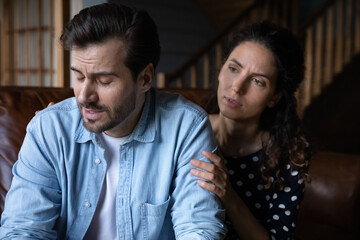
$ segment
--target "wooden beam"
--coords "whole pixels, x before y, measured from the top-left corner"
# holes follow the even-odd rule
[[[315,72],[314,70],[314,75],[312,91],[312,96],[316,96],[320,94],[322,89],[323,65],[322,66],[323,54],[323,29],[324,25],[323,21],[323,17],[319,17],[319,18],[316,22],[315,46],[314,52],[312,52],[316,55],[314,56],[315,60],[314,65]]]
[[[268,1],[264,1],[262,5],[261,3],[262,13],[263,19],[270,19],[271,5],[270,0]]]
[[[338,1],[337,12],[336,16],[337,22],[336,28],[337,30],[336,39],[335,62],[335,73],[337,73],[341,72],[343,64],[343,59],[344,53],[343,55],[344,46],[343,42],[344,37],[343,26],[343,21],[344,17],[343,10],[343,1]]]
[[[345,42],[344,47],[344,62],[345,64],[350,62],[353,54],[352,55],[353,47],[353,38],[352,23],[352,19],[355,19],[355,16],[351,13],[353,13],[352,8],[353,7],[352,2],[354,1],[347,1],[346,10],[345,32],[344,33]]]
[[[9,69],[9,58],[10,54],[9,41],[9,36],[7,33],[9,26],[9,18],[11,14],[9,10],[10,8],[10,4],[11,4],[9,0],[5,0],[3,1],[2,2],[2,10],[3,17],[1,23],[1,33],[0,31],[1,37],[0,35],[1,39],[0,41],[1,45],[1,60],[0,62],[1,68],[0,85],[4,86],[9,85],[10,85],[10,77],[9,72],[6,70]]]
[[[161,73],[157,73],[156,77],[157,76],[156,84],[157,88],[165,88],[165,73],[159,72]]]
[[[50,80],[50,86],[54,86],[54,74],[55,68],[53,59],[54,55],[54,49],[53,38],[54,34],[51,33],[55,30],[54,23],[54,1],[50,1],[49,18],[50,16],[49,28],[50,26],[49,35],[49,50],[48,48],[49,56],[49,67],[51,70],[50,77],[49,82]]]
[[[272,20],[275,24],[280,25],[279,8],[280,7],[279,0],[272,0],[271,3],[272,1],[271,8],[271,16]]]
[[[219,72],[221,67],[222,67],[223,58],[222,53],[222,47],[220,43],[217,43],[215,47],[215,60],[216,72]]]
[[[209,89],[210,85],[210,57],[209,53],[206,53],[204,57],[203,70],[203,88],[205,89]]]
[[[290,20],[291,22],[291,29],[295,35],[298,35],[299,33],[299,0],[295,0],[291,1],[291,6],[290,10],[291,14]]]
[[[289,10],[288,12],[289,6],[289,2],[291,1],[282,1],[280,8],[281,6],[281,17],[280,15],[281,19],[281,26],[288,28],[292,27],[288,25],[291,23],[289,21],[288,14],[289,16]],[[291,13],[294,14],[294,12]]]
[[[19,73],[26,74],[28,72],[32,74],[36,74],[39,70],[37,67],[35,68],[12,68],[6,69],[11,73],[17,72]],[[49,73],[53,71],[52,69],[48,68],[42,68],[41,71],[45,73]]]
[[[14,61],[13,59],[12,67],[17,68],[19,68],[18,59],[18,47],[19,45],[18,34],[15,33],[13,36],[14,41],[13,42],[13,55]],[[14,15],[12,16],[19,16],[19,12],[14,13],[14,12],[20,8],[13,7],[18,5],[17,4],[18,0],[14,0],[12,10]],[[13,77],[13,84],[17,86],[19,84],[18,81],[18,76],[17,72],[14,72]],[[14,22],[13,29],[15,29],[19,28],[19,23],[18,18],[14,18]]]
[[[7,33],[11,34],[18,33],[18,34],[21,33],[31,32],[44,31],[50,31],[54,29],[48,26],[33,26],[25,27],[19,26],[19,28],[15,29],[9,29],[8,28]]]
[[[311,26],[307,28],[306,33],[305,55],[305,65],[306,69],[304,81],[302,95],[303,93],[303,100],[301,105],[302,109],[301,111],[302,113],[303,109],[310,104],[312,96],[311,94],[312,92],[311,88],[312,88],[313,67],[313,55],[312,57],[313,49],[313,30]]]
[[[355,53],[360,53],[360,1],[356,1],[356,9],[355,14],[356,12],[355,29],[355,42],[354,46],[355,50]]]
[[[56,69],[56,87],[70,87],[70,56],[69,51],[65,51],[59,42],[56,47],[57,64]],[[69,20],[70,13],[69,0],[55,0],[55,35],[58,40],[61,35],[64,26]]]
[[[30,86],[31,85],[30,80],[30,72],[27,70],[30,69],[30,53],[30,32],[26,29],[29,27],[30,21],[30,11],[31,11],[30,7],[29,0],[26,0],[25,5],[25,9],[21,9],[20,5],[16,8],[23,10],[21,11],[25,11],[25,16],[23,16],[20,18],[25,17],[25,20],[24,25],[20,26],[19,24],[18,28],[24,28],[25,30],[24,36],[25,38],[25,64],[26,74],[25,72],[26,80],[26,86]],[[15,33],[19,35],[21,34],[19,33]],[[21,16],[21,14],[17,15],[20,16]],[[41,14],[36,14],[39,15]]]
[[[196,64],[192,66],[191,65],[190,72],[190,87],[192,88],[196,88],[197,86],[197,66]]]
[[[42,70],[43,66],[43,57],[42,50],[43,46],[42,41],[42,37],[44,32],[40,30],[40,31],[37,32],[37,70],[38,68],[37,75],[37,84],[38,86],[42,86],[45,84],[43,80],[43,74]],[[40,26],[42,25],[42,0],[38,0],[38,14],[37,25]]]
[[[183,86],[183,78],[182,77],[178,77],[176,80],[176,87],[178,88],[182,88]]]
[[[325,86],[331,83],[332,81],[334,70],[333,66],[334,60],[334,23],[333,25],[334,19],[334,5],[330,6],[327,12],[326,27],[326,32],[325,49],[324,54],[325,52],[324,61],[324,86]]]

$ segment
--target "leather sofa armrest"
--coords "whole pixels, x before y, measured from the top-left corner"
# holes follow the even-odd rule
[[[300,238],[309,240],[314,239],[360,239],[360,167],[360,155],[324,152],[315,153],[310,163],[309,173],[312,181],[306,185],[303,202],[301,204],[296,232],[296,236]]]

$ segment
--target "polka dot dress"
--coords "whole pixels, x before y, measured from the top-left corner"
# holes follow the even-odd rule
[[[292,234],[295,228],[295,224],[298,213],[300,203],[303,197],[304,183],[298,179],[298,172],[295,167],[287,166],[287,170],[284,176],[284,179],[287,185],[283,190],[279,191],[271,187],[266,190],[263,185],[263,180],[261,176],[259,158],[263,151],[261,150],[246,157],[225,157],[225,163],[228,169],[229,178],[232,185],[235,190],[252,213],[262,224],[268,231],[270,235],[270,239],[293,239]],[[226,222],[228,229],[227,240],[233,240],[240,239],[228,218]]]

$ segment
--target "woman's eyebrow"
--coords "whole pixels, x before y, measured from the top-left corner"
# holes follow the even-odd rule
[[[235,59],[234,58],[229,60],[232,62],[233,62],[241,67],[243,67],[242,64]]]
[[[255,76],[260,76],[265,78],[270,79],[268,75],[262,73],[258,73],[254,72],[251,74]],[[243,67],[243,66],[240,62],[235,59],[232,59],[228,60],[236,64],[241,67]]]

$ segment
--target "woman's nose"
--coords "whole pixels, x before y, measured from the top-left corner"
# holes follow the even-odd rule
[[[234,79],[232,86],[232,90],[238,94],[245,94],[247,90],[249,84],[246,76],[241,75]]]

